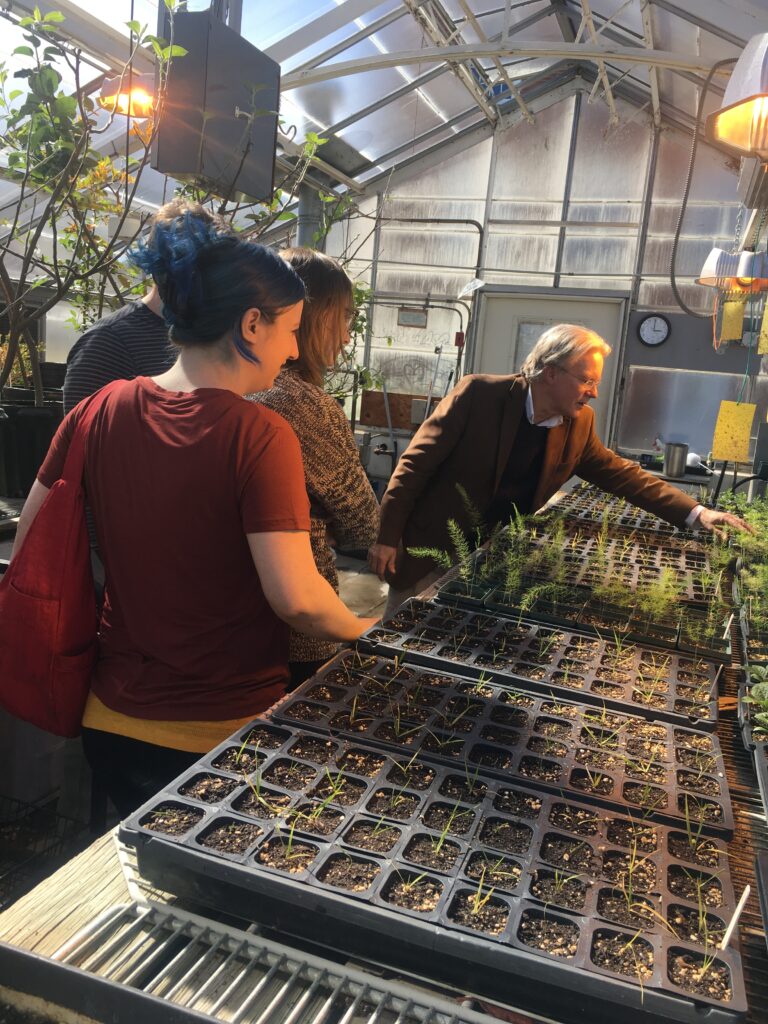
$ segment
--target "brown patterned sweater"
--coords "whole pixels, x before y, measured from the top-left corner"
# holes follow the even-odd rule
[[[375,541],[379,527],[379,509],[377,500],[363,469],[348,421],[338,402],[320,388],[304,380],[294,371],[283,369],[272,388],[246,397],[263,404],[283,416],[293,428],[300,442],[311,512],[310,542],[318,571],[339,593],[334,553],[327,540],[329,531],[339,547],[367,548]],[[289,661],[313,661],[331,657],[339,647],[337,643],[317,639],[291,631],[289,645]]]

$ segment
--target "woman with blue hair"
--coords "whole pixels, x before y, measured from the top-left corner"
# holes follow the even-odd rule
[[[84,481],[106,570],[106,593],[100,628],[99,655],[83,720],[83,743],[87,758],[121,814],[129,813],[220,741],[282,696],[287,680],[287,627],[324,639],[353,640],[374,621],[352,615],[315,568],[309,541],[310,518],[298,439],[279,415],[241,397],[270,387],[282,366],[298,356],[296,339],[304,297],[303,282],[283,259],[264,247],[223,235],[187,214],[155,228],[151,239],[133,257],[156,281],[179,358],[172,368],[156,377],[116,382],[77,405],[61,424],[26,503],[19,526],[17,549],[52,484],[60,477],[73,431],[91,403],[99,403],[87,435]]]

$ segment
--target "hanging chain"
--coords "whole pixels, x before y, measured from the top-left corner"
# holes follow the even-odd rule
[[[733,251],[738,253],[739,248],[742,224],[745,208],[743,204],[739,204],[739,206],[736,223],[734,245]]]

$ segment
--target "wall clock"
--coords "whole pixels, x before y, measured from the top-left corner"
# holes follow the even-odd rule
[[[637,329],[639,339],[643,343],[649,346],[656,346],[661,344],[667,340],[671,331],[671,324],[667,318],[659,314],[652,314],[644,317],[639,321]]]

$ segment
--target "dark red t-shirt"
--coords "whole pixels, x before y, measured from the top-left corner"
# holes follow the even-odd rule
[[[147,377],[118,384],[96,416],[87,442],[85,482],[106,573],[107,589],[101,627],[100,653],[92,686],[96,695],[111,709],[140,718],[174,720],[224,720],[262,711],[282,694],[287,676],[287,628],[267,605],[245,534],[273,531],[309,530],[309,513],[299,443],[283,418],[224,389],[199,389],[188,394],[164,391]],[[48,488],[60,477],[72,430],[88,398],[63,420],[37,478]]]

